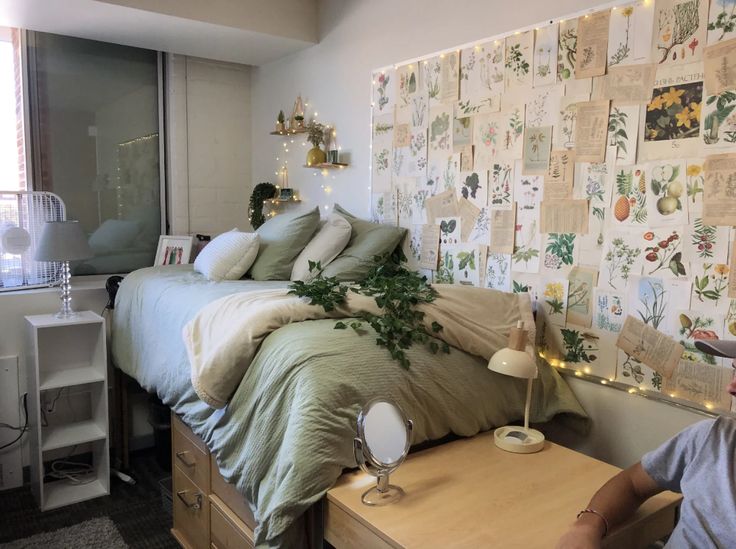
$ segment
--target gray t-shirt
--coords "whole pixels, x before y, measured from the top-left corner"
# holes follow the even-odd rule
[[[713,420],[705,420],[690,426],[655,450],[642,457],[643,469],[663,488],[683,494],[680,517],[666,547],[675,549],[686,548],[736,548],[736,420],[723,417]]]

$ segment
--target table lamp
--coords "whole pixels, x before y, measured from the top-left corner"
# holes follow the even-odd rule
[[[48,221],[43,227],[34,258],[37,261],[62,262],[61,299],[61,309],[55,316],[59,318],[72,318],[76,315],[71,306],[70,261],[89,258],[94,255],[88,243],[87,237],[78,221]]]
[[[528,380],[527,385],[523,428],[515,426],[506,426],[496,429],[494,433],[495,444],[500,448],[507,451],[517,453],[533,453],[542,450],[545,439],[544,435],[537,430],[529,428],[529,417],[531,401],[532,381],[539,373],[534,359],[525,351],[527,331],[525,330],[523,321],[519,321],[516,327],[512,328],[509,338],[508,346],[496,352],[491,358],[488,365],[488,369],[498,373]]]

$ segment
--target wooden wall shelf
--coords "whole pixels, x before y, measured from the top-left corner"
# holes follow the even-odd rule
[[[305,128],[301,128],[303,129],[298,129],[278,131],[274,131],[270,132],[270,135],[284,136],[288,136],[308,133],[308,130]]]
[[[350,164],[344,163],[337,162],[339,163],[323,163],[311,165],[304,165],[303,167],[307,168],[316,169],[341,169],[346,167]]]

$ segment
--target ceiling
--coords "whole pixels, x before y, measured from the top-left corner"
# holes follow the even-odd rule
[[[0,25],[59,34],[206,58],[252,65],[261,65],[313,45],[317,40],[317,0],[209,0],[205,3],[201,0],[0,0]]]

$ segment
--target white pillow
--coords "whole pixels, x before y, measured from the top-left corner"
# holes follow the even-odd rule
[[[350,239],[352,229],[350,224],[343,216],[333,213],[328,218],[324,225],[311,240],[297,258],[292,269],[291,280],[310,281],[317,273],[309,273],[309,261],[320,262],[323,268],[338,256],[347,245]]]
[[[255,260],[259,249],[260,237],[255,233],[244,233],[234,229],[218,236],[205,246],[197,256],[194,263],[194,270],[201,273],[210,280],[216,281],[240,279],[248,270]]]

